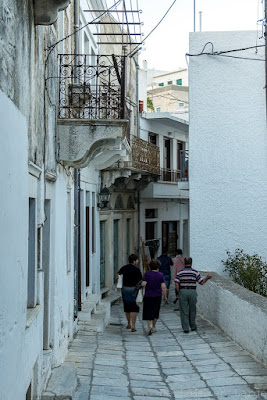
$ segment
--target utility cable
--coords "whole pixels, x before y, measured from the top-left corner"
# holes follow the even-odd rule
[[[194,54],[186,53],[186,56],[193,57],[204,55],[216,55],[216,56],[225,54],[233,52],[246,51],[246,50],[255,49],[262,47],[265,47],[265,45],[258,45],[246,47],[244,48],[234,49],[223,51],[218,51],[214,52],[214,46],[212,42],[207,42],[200,53]],[[211,44],[212,46],[212,52],[204,52],[205,48],[208,44]]]

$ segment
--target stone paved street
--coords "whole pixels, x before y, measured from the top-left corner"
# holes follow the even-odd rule
[[[151,336],[146,336],[146,325],[141,320],[141,312],[137,324],[137,332],[133,333],[126,329],[125,318],[122,304],[112,306],[112,317],[110,323],[103,333],[79,332],[70,348],[66,363],[77,366],[79,385],[74,400],[128,400],[207,399],[254,400],[267,399],[267,369],[259,363],[248,353],[225,336],[219,330],[209,323],[198,317],[198,331],[186,334],[181,330],[178,307],[172,304],[162,306],[156,332]]]

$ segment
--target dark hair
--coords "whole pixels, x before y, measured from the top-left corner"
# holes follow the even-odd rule
[[[191,266],[192,264],[192,258],[190,257],[186,257],[184,260],[184,265],[187,266]]]
[[[134,254],[131,254],[128,259],[130,264],[131,264],[137,260],[138,260],[138,256]]]
[[[182,249],[177,249],[176,252],[177,255],[182,255],[183,253]]]
[[[161,264],[159,260],[155,259],[151,259],[151,260],[149,264],[150,270],[155,270],[159,269],[159,268]]]

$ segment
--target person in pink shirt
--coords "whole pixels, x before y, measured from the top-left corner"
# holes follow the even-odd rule
[[[178,272],[184,268],[184,260],[183,253],[182,249],[177,249],[176,252],[176,256],[177,257],[173,258],[173,279],[175,280],[176,277]],[[178,293],[175,287],[175,292],[176,296],[175,300],[173,302],[175,305],[178,300]]]

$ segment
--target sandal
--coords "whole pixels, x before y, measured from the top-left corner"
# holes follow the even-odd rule
[[[126,327],[126,329],[131,329],[131,325],[129,323]]]
[[[136,332],[136,329],[134,325],[131,330],[131,332]]]

